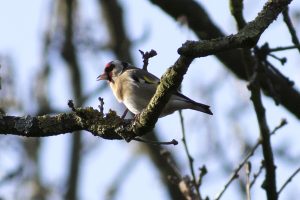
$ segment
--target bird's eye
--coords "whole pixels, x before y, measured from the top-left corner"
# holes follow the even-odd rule
[[[106,64],[105,71],[106,73],[107,71],[107,73],[112,71],[115,66],[114,64],[108,64],[107,66]]]
[[[128,67],[130,65],[126,62],[122,62],[123,67],[124,69]]]

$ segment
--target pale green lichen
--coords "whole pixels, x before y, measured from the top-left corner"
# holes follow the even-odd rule
[[[36,119],[38,119],[38,125],[42,131],[43,132],[45,133],[50,132],[53,130],[53,127],[57,127],[59,121],[61,121],[60,119],[62,114],[60,114],[58,115],[54,117],[55,116],[46,115],[40,116]]]

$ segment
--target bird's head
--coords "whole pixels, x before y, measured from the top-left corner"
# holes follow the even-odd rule
[[[97,81],[102,80],[108,80],[110,82],[114,82],[113,80],[120,75],[128,68],[129,64],[127,62],[123,62],[118,60],[114,60],[106,64],[103,74],[102,74],[97,77]]]

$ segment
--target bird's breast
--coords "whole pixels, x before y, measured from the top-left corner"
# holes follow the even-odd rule
[[[112,90],[114,95],[118,101],[119,102],[123,102],[123,89],[122,85],[118,84],[116,84],[116,80],[115,82],[110,82],[110,86]]]

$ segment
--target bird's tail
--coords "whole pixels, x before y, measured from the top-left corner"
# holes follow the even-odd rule
[[[178,92],[175,94],[175,98],[177,98],[181,99],[181,100],[186,102],[186,104],[181,106],[183,106],[183,109],[187,108],[190,109],[196,110],[201,112],[206,113],[210,115],[214,115],[213,114],[210,109],[210,106],[200,103],[197,102],[193,100]]]
[[[201,112],[206,113],[210,115],[213,115],[212,111],[210,110],[210,106],[200,103],[194,101],[190,102],[191,104],[191,109],[196,110]]]

